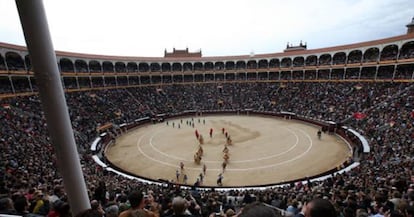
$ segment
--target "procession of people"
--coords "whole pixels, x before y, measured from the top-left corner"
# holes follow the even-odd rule
[[[182,119],[176,123],[174,122],[166,122],[166,126],[171,126],[174,128],[179,124],[185,124],[190,127],[194,129],[194,134],[196,141],[197,147],[193,156],[193,160],[195,165],[200,167],[200,172],[198,176],[192,178],[196,179],[197,185],[202,185],[207,175],[207,167],[206,163],[203,163],[203,159],[205,152],[203,146],[205,145],[218,144],[216,143],[211,143],[212,140],[222,140],[219,145],[223,145],[222,153],[220,153],[222,160],[221,164],[217,164],[222,168],[219,174],[210,174],[217,176],[217,185],[222,187],[223,183],[224,174],[230,162],[230,151],[229,146],[233,145],[233,143],[229,132],[224,127],[220,128],[216,131],[213,127],[207,128],[208,129],[205,133],[209,136],[207,140],[204,139],[203,134],[205,128],[203,125],[202,129],[197,128],[198,124],[206,125],[206,120],[199,118],[195,120],[195,118],[191,118],[191,119],[184,121]],[[185,167],[184,161],[180,161],[178,167],[175,172],[175,182],[182,184],[186,184],[190,178],[184,167]],[[221,132],[221,134],[219,133],[215,135],[214,132]],[[214,154],[212,153],[206,153],[209,154]]]

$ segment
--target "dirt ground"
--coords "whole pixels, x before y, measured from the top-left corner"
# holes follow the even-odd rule
[[[287,120],[271,117],[224,115],[222,116],[211,116],[177,119],[169,120],[163,123],[145,125],[132,130],[117,138],[116,144],[109,146],[106,152],[107,159],[120,168],[143,177],[168,180],[183,183],[184,174],[188,176],[187,184],[194,184],[202,170],[202,164],[206,165],[207,169],[202,185],[215,186],[218,175],[223,174],[223,186],[233,187],[271,184],[316,175],[336,167],[343,163],[350,155],[349,147],[342,139],[334,135],[323,134],[320,141],[317,137],[318,127],[294,120]],[[228,146],[230,156],[226,170],[222,172],[223,151],[226,138],[222,131],[223,127],[231,137],[233,145]],[[204,138],[202,161],[199,165],[194,162],[194,155],[200,146],[195,134],[196,129]],[[184,171],[180,170],[180,162],[184,163]],[[213,135],[210,139],[209,132],[213,128]],[[180,175],[177,181],[176,177],[177,170]]]

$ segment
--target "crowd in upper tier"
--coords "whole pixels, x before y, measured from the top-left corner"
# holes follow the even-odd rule
[[[132,206],[133,192],[145,193],[146,208],[152,211],[143,214],[143,216],[172,216],[180,201],[185,200],[187,214],[195,216],[207,216],[220,211],[222,216],[231,216],[247,204],[258,201],[286,211],[285,215],[299,215],[306,202],[316,198],[324,198],[334,205],[337,215],[343,217],[383,216],[400,217],[413,217],[414,193],[413,159],[414,123],[414,83],[354,83],[350,82],[338,83],[291,83],[250,82],[240,83],[169,85],[154,87],[143,87],[66,93],[66,97],[75,137],[93,211],[110,216],[117,216]],[[269,188],[261,190],[233,190],[229,191],[201,190],[186,190],[172,184],[163,186],[131,180],[103,170],[91,159],[90,144],[97,136],[96,127],[107,122],[118,124],[132,122],[136,119],[162,113],[175,113],[187,110],[209,110],[211,109],[252,109],[262,111],[287,111],[322,120],[331,120],[348,126],[358,131],[368,140],[371,150],[360,162],[360,166],[347,173],[337,175],[328,179],[311,183],[293,183],[287,186]],[[50,141],[38,96],[30,96],[1,99],[0,106],[0,213],[20,215],[31,214],[55,216],[70,216],[68,203],[60,174],[57,169],[54,148]],[[367,116],[356,120],[353,115],[357,111]],[[92,212],[83,214],[91,216]]]

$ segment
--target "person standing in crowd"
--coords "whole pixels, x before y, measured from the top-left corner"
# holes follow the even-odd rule
[[[282,217],[282,215],[274,209],[263,203],[259,202],[254,202],[247,205],[242,209],[241,213],[236,216],[240,217]],[[321,217],[329,217],[327,216],[318,216]]]
[[[196,217],[190,213],[188,209],[189,205],[189,201],[179,196],[178,197],[174,197],[172,201],[172,207],[174,214],[167,217]]]
[[[54,187],[53,191],[53,195],[49,196],[49,200],[51,204],[52,204],[63,197],[65,194],[63,187],[59,185],[58,185]]]
[[[145,207],[148,203],[149,205],[149,201],[144,199],[144,196],[142,192],[134,191],[130,193],[128,197],[128,200],[130,204],[130,208],[128,210],[124,211],[119,214],[119,217],[129,217],[134,211],[141,210],[145,211],[148,217],[158,217],[160,216],[158,212],[158,210],[152,211],[148,210],[150,209],[145,209]]]
[[[117,217],[119,213],[119,206],[116,200],[115,195],[116,194],[110,194],[109,196],[109,200],[107,201],[105,209],[105,213],[106,217]]]
[[[11,215],[15,212],[12,199],[7,197],[5,197],[0,199],[0,217],[2,213],[3,214]]]
[[[100,202],[101,205],[104,206],[106,205],[106,196],[107,192],[106,185],[105,181],[101,180],[99,183],[98,187],[96,188],[94,192],[93,199],[94,199]]]
[[[302,211],[295,215],[295,217],[337,217],[338,215],[335,208],[331,202],[329,200],[320,198],[316,198],[307,203],[302,206]]]

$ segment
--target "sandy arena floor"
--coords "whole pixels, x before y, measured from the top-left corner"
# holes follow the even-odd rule
[[[187,184],[194,184],[202,170],[203,163],[208,167],[203,184],[207,186],[216,186],[216,181],[219,173],[222,173],[223,150],[226,139],[221,131],[224,127],[235,144],[228,146],[230,159],[226,169],[223,174],[223,186],[247,186],[271,184],[316,175],[336,167],[344,162],[350,155],[350,151],[346,143],[340,138],[334,135],[323,134],[320,141],[316,135],[318,127],[301,122],[269,117],[224,115],[218,116],[194,117],[194,128],[186,123],[193,119],[188,118],[169,120],[163,123],[142,126],[127,133],[118,138],[115,145],[110,146],[106,152],[106,156],[112,163],[125,170],[143,177],[155,179],[173,180],[177,183],[176,170],[180,172],[179,183],[183,183],[183,174],[187,174],[188,178]],[[194,155],[198,149],[199,143],[195,135],[195,129],[203,136],[204,140],[202,147],[204,151],[200,165],[194,164]],[[180,171],[179,162],[185,163],[184,171]],[[213,127],[213,138],[209,137],[209,129]]]

